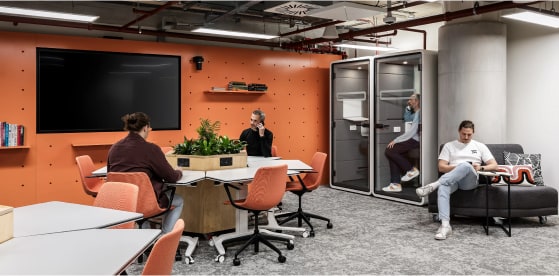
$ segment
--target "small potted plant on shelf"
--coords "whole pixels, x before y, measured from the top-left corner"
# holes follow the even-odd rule
[[[212,122],[207,119],[200,119],[201,123],[197,129],[198,139],[189,139],[185,136],[183,142],[174,146],[174,153],[166,155],[171,165],[190,170],[213,170],[231,168],[246,167],[247,154],[243,150],[246,145],[246,143],[237,139],[231,139],[226,136],[217,135],[221,124],[219,121]]]

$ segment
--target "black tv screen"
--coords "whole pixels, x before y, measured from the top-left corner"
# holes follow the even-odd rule
[[[181,56],[91,51],[44,48],[37,48],[37,133],[102,132],[123,131],[122,115],[139,111],[149,114],[151,121],[151,127],[155,130],[180,130],[180,91],[181,85],[180,70]]]

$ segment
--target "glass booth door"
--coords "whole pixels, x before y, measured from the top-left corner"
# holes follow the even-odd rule
[[[373,196],[415,203],[422,201],[415,193],[415,189],[421,185],[421,177],[416,177],[409,181],[398,181],[402,188],[402,191],[383,191],[383,187],[388,186],[391,182],[391,172],[388,157],[384,154],[389,143],[398,137],[404,135],[411,126],[416,111],[412,110],[408,107],[408,100],[413,93],[421,95],[422,79],[422,66],[421,53],[382,57],[374,57],[374,95],[371,112],[374,112],[374,123],[371,123],[374,146],[372,154],[374,169],[371,173],[371,178],[374,179]],[[421,171],[421,147],[419,146],[415,149],[410,150],[407,154],[403,154],[407,162]],[[421,116],[419,116],[419,127],[417,131],[418,136],[421,136]],[[403,169],[398,178],[406,173]]]
[[[370,176],[370,153],[369,124],[370,96],[372,81],[372,57],[364,57],[332,62],[330,70],[330,115],[331,123],[330,148],[330,159],[331,187],[364,194],[371,194]]]

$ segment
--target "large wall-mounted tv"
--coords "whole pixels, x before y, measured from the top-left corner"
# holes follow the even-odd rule
[[[180,109],[181,99],[180,56],[91,51],[44,48],[37,48],[37,133],[103,132],[123,131],[123,123],[120,118],[125,114],[140,111],[149,115],[151,119],[151,127],[155,130],[179,130],[181,115]]]

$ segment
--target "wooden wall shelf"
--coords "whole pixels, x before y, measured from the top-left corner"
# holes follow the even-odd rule
[[[2,146],[1,148],[0,146],[0,150],[18,149],[28,149],[31,147],[27,146]]]
[[[204,91],[205,93],[220,94],[242,94],[246,95],[250,94],[257,95],[261,95],[267,93],[267,91],[257,91],[239,90],[207,90],[209,91]]]
[[[72,143],[72,147],[78,148],[81,147],[104,147],[111,146],[114,144],[112,143]]]

